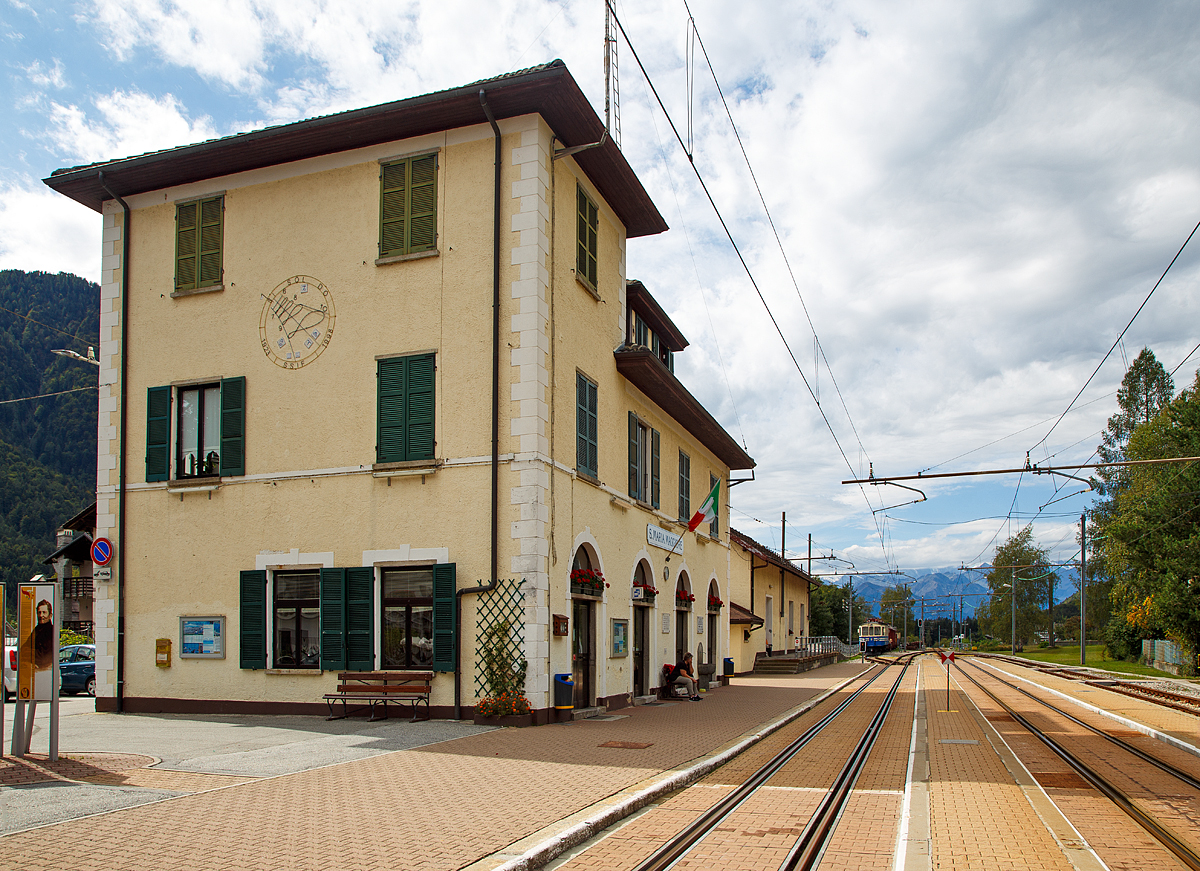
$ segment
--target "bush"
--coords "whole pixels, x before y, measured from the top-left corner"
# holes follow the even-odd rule
[[[1105,652],[1108,658],[1133,662],[1138,661],[1141,656],[1141,642],[1144,638],[1142,633],[1136,626],[1129,624],[1122,616],[1114,615],[1110,620],[1105,630]]]

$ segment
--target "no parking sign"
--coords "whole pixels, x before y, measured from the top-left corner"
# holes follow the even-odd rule
[[[94,564],[98,566],[107,566],[113,557],[113,546],[110,540],[101,536],[93,542],[91,548],[91,558]]]

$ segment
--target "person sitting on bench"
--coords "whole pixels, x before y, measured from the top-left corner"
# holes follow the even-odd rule
[[[698,684],[692,664],[692,654],[689,652],[684,655],[683,660],[671,670],[668,680],[670,685],[684,685],[688,690],[690,700],[695,701],[703,700],[698,692]]]

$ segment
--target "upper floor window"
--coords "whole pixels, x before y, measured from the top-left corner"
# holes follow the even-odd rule
[[[175,290],[190,290],[222,284],[223,195],[210,198],[177,204]]]
[[[690,457],[680,450],[678,463],[679,469],[679,511],[678,516],[681,521],[686,523],[691,518],[690,501]]]
[[[378,421],[377,436],[377,462],[382,463],[433,459],[435,448],[434,431],[435,397],[435,355],[431,353],[377,360]]]
[[[648,348],[673,372],[673,353],[638,313],[633,312],[631,343]]]
[[[598,208],[581,186],[577,184],[577,262],[576,271],[579,278],[592,292],[598,292]]]
[[[632,498],[658,508],[660,503],[660,433],[641,420],[630,410],[629,415],[629,493]]]
[[[577,373],[577,468],[579,472],[598,479],[598,434],[597,385],[581,373]]]
[[[380,172],[381,190],[379,254],[381,258],[436,250],[437,154],[426,154],[382,164]]]
[[[147,400],[146,482],[157,482],[173,479],[245,475],[245,377],[235,377],[207,384],[148,388]],[[173,401],[176,411],[171,414]]]

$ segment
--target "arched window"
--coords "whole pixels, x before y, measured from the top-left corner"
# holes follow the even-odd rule
[[[677,581],[675,593],[675,600],[676,608],[690,610],[695,600],[695,596],[691,592],[688,578],[686,573],[681,573]]]

